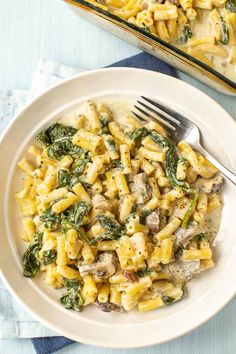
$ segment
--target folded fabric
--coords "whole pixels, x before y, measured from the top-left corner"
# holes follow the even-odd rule
[[[34,338],[32,341],[37,353],[42,354],[48,354],[56,351],[73,342],[69,339],[59,336],[36,321],[32,317],[26,313],[9,293],[1,282],[0,284],[0,338]],[[16,90],[0,91],[0,133],[3,130],[10,120],[25,103],[29,101],[51,85],[55,84],[61,80],[68,78],[86,70],[79,68],[72,68],[58,63],[41,60],[33,80],[30,92]],[[141,53],[131,57],[120,61],[109,66],[110,67],[130,67],[146,69],[164,73],[172,76],[176,76],[176,71],[168,65],[161,61],[146,53]]]

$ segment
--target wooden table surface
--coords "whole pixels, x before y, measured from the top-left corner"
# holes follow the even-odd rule
[[[57,61],[67,65],[89,69],[93,69],[108,65],[111,63],[139,52],[136,48],[77,17],[70,11],[62,0],[0,0],[0,37],[1,41],[0,58],[0,89],[30,89],[33,74],[40,58]],[[236,354],[236,298],[219,313],[219,314],[202,326],[189,334],[168,343],[154,347],[135,350],[119,350],[120,354],[189,354]],[[204,91],[219,103],[236,119],[236,98],[221,94],[189,77],[180,73],[179,77]],[[0,353],[18,354],[20,350],[25,354],[34,353],[30,340],[26,339],[22,340],[17,339],[0,341]],[[74,344],[64,349],[59,353],[104,354],[115,354],[119,352],[109,349],[101,349],[80,344]]]

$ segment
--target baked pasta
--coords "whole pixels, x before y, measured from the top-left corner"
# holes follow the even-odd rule
[[[184,141],[177,143],[172,141],[163,127],[157,123],[152,121],[142,125],[128,112],[124,117],[116,114],[107,106],[99,102],[95,103],[88,101],[79,112],[74,112],[67,116],[66,124],[62,124],[60,120],[38,134],[34,144],[29,147],[26,156],[17,164],[25,175],[23,187],[16,195],[22,217],[22,239],[29,244],[23,256],[23,276],[32,278],[42,273],[47,284],[57,289],[65,288],[60,298],[60,302],[65,308],[77,311],[90,304],[94,304],[104,311],[128,311],[136,307],[142,312],[160,308],[180,300],[186,292],[185,285],[197,274],[214,266],[212,244],[220,220],[221,200],[220,193],[222,178],[214,166]]]
[[[236,28],[236,0],[134,0],[97,0],[97,5],[134,25],[139,27],[159,38],[176,46],[182,50],[220,72],[232,80],[236,82],[236,44],[235,40]],[[96,5],[96,1],[88,0],[88,1]]]

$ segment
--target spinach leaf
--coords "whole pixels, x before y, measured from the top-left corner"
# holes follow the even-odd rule
[[[80,156],[80,158],[75,160],[72,165],[72,169],[73,173],[77,173],[81,174],[83,171],[86,165],[90,160],[91,162],[91,157],[89,152],[88,151],[84,151]]]
[[[60,215],[54,214],[52,211],[52,206],[43,211],[42,216],[41,214],[40,219],[44,224],[44,228],[45,228],[52,231],[57,229],[60,225],[61,221],[61,219]]]
[[[84,303],[84,300],[80,292],[80,284],[79,282],[74,280],[64,279],[67,289],[67,291],[62,295],[60,299],[60,303],[67,309],[71,309],[76,311],[80,311],[81,307]]]
[[[104,240],[117,240],[121,237],[124,232],[124,230],[122,226],[116,221],[115,221],[108,217],[104,215],[98,215],[96,218],[96,220],[98,220],[103,228],[105,229],[105,232],[101,234],[97,237],[91,240],[90,243],[91,244],[95,244],[99,241]]]
[[[57,188],[59,188],[63,187],[68,186],[70,182],[70,178],[71,174],[66,170],[59,170],[57,176]]]
[[[37,135],[36,140],[42,145],[47,147],[47,153],[49,157],[53,159],[60,160],[63,156],[68,155],[80,155],[83,149],[72,143],[72,137],[78,130],[70,126],[66,126],[62,124],[58,123],[54,123],[48,128]]]
[[[153,130],[150,133],[151,138],[163,149],[167,149],[166,154],[166,174],[171,183],[173,187],[178,187],[185,191],[185,192],[189,192],[190,190],[188,186],[182,180],[178,180],[176,176],[177,166],[179,159],[176,150],[174,142],[169,139],[162,136]]]
[[[82,201],[78,203],[74,205],[73,205],[61,213],[62,226],[63,232],[65,232],[72,228],[76,229],[78,232],[82,223],[84,216],[89,212],[90,208],[84,201]]]
[[[139,270],[135,272],[135,276],[136,275],[139,277],[144,277],[150,275],[152,270],[148,268],[140,270]]]
[[[43,233],[37,232],[36,232],[34,236],[34,239],[25,252],[23,256],[23,276],[32,278],[36,275],[40,268],[40,262],[38,259],[38,252],[41,250],[42,246],[42,239]]]
[[[192,194],[193,192],[194,196],[185,214],[183,218],[182,227],[184,229],[186,229],[188,224],[189,219],[196,205],[198,198],[199,195],[197,191],[193,190],[192,189]]]
[[[121,159],[114,159],[116,160],[112,160],[109,165],[108,170],[112,169],[113,168],[117,168],[119,170],[123,170],[123,165],[120,160]]]
[[[67,137],[68,138],[64,137],[62,139],[55,141],[52,145],[48,147],[47,151],[47,155],[52,159],[60,160],[61,159],[65,156],[68,155],[77,156],[81,154],[83,150],[83,149],[78,146],[73,144],[71,140],[71,138]]]
[[[107,141],[107,142],[111,151],[113,151],[117,152],[118,151],[115,141],[111,139],[110,139],[108,140]]]
[[[71,173],[65,170],[60,170],[58,171],[57,180],[57,188],[63,187],[67,187],[72,188],[75,184],[79,182],[80,180],[79,176],[76,174]]]
[[[137,129],[132,132],[128,133],[128,135],[132,140],[137,141],[139,139],[144,137],[148,135],[148,130],[144,127]]]
[[[176,300],[172,297],[166,296],[162,296],[162,301],[167,305],[168,305],[174,302]]]
[[[221,15],[220,17],[221,28],[222,34],[221,43],[224,44],[228,44],[229,40],[229,30],[225,20]]]
[[[43,264],[46,266],[50,264],[56,260],[57,255],[57,251],[54,249],[50,249],[52,250],[45,250],[43,253]]]
[[[121,236],[115,233],[105,232],[101,233],[100,235],[93,239],[88,242],[90,243],[88,244],[93,245],[100,241],[109,240],[118,240],[120,237]]]
[[[98,220],[102,227],[108,231],[111,232],[115,232],[121,234],[123,233],[123,228],[117,221],[113,220],[109,217],[104,215],[98,215],[97,217],[96,215],[96,220]]]
[[[78,130],[70,126],[66,126],[59,123],[54,123],[45,130],[41,132],[37,135],[36,140],[41,144],[45,146],[49,146],[56,142],[57,140],[62,138],[65,137],[72,137],[77,131]]]
[[[131,213],[135,213],[138,209],[138,205],[136,204],[135,204],[132,206]]]
[[[234,13],[236,13],[236,0],[227,0],[225,4],[225,8],[231,12]]]
[[[65,285],[67,289],[70,288],[72,288],[77,289],[80,285],[79,281],[75,279],[73,279],[63,278]],[[77,269],[78,271],[78,268]]]
[[[101,134],[108,134],[109,132],[108,124],[109,122],[109,118],[105,115],[103,116],[101,116],[100,120],[100,124],[102,129],[101,130]]]
[[[206,234],[205,233],[201,233],[197,235],[194,237],[194,240],[201,242],[202,241],[207,240]]]
[[[180,43],[183,44],[187,43],[188,39],[192,37],[193,35],[193,34],[189,26],[190,25],[185,25],[183,28],[182,32],[182,36],[180,38]]]

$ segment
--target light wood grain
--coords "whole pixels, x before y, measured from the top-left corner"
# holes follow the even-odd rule
[[[0,0],[0,37],[1,41],[0,58],[0,89],[14,88],[23,89],[29,89],[33,75],[40,57],[61,62],[67,65],[82,67],[86,69],[92,69],[104,66],[123,58],[138,53],[137,49],[94,26],[75,16],[61,0]],[[116,350],[100,349],[80,344],[71,345],[59,352],[66,354],[116,354],[201,354],[236,354],[236,299],[229,304],[216,316],[204,325],[187,335],[163,345],[137,350]],[[180,73],[181,78],[204,91],[222,105],[230,114],[236,118],[236,98],[223,95]],[[34,352],[30,340],[5,340],[0,343],[1,353],[9,353],[13,354],[21,352],[28,354]]]

